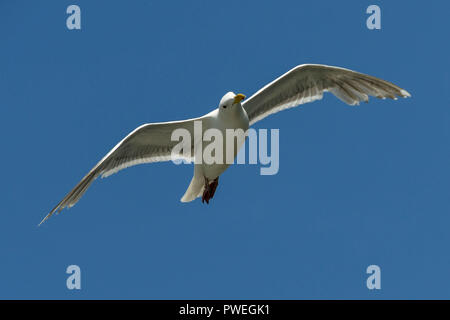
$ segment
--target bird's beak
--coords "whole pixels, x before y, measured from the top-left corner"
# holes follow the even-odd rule
[[[234,99],[233,105],[234,104],[236,104],[240,102],[246,98],[246,96],[242,94],[237,94]]]

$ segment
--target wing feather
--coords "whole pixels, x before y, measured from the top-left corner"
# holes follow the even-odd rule
[[[323,93],[328,91],[332,93],[341,100],[350,105],[357,105],[362,101],[367,102],[370,96],[381,98],[386,98],[397,99],[398,96],[403,97],[409,97],[410,95],[407,91],[387,81],[347,69],[337,67],[322,65],[307,64],[298,66],[292,69],[283,75],[262,88],[242,104],[248,115],[251,125],[271,114],[306,103],[315,101],[323,98]]]
[[[173,130],[183,128],[189,131],[191,139],[190,143],[191,151],[190,155],[193,155],[194,139],[194,120],[203,120],[199,118],[182,121],[178,121],[146,124],[139,127],[133,131],[121,141],[101,160],[82,179],[50,212],[40,223],[39,225],[44,222],[56,212],[58,213],[65,208],[69,208],[76,204],[91,184],[98,176],[107,177],[125,168],[139,164],[153,162],[168,161],[172,159],[172,148],[180,142],[171,140]],[[178,157],[183,157],[180,153]]]

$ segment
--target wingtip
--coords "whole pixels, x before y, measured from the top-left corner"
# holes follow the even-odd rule
[[[402,97],[406,98],[411,97],[411,94],[407,91],[403,89],[402,88],[401,93]]]
[[[40,226],[47,220],[52,216],[53,212],[52,212],[48,214],[41,220],[42,221],[38,224],[38,228]]]
[[[41,220],[41,222],[36,226],[39,227],[48,219],[48,216],[45,217],[45,218]]]

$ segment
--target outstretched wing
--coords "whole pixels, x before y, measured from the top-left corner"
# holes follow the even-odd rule
[[[191,120],[146,124],[141,126],[134,130],[121,141],[90,171],[50,212],[40,223],[41,224],[49,218],[54,213],[73,206],[82,196],[93,181],[99,176],[106,177],[128,167],[144,163],[167,161],[171,160],[171,155],[173,147],[179,143],[179,141],[172,141],[171,136],[175,129],[185,129],[189,131],[190,135],[190,155],[193,155],[194,139],[194,121],[202,118],[190,119]],[[182,157],[181,152],[178,156]]]
[[[322,65],[307,64],[297,66],[261,89],[242,104],[248,115],[251,125],[273,113],[302,104],[322,99],[323,93],[328,91],[332,93],[341,100],[350,105],[356,105],[363,101],[367,102],[370,96],[374,96],[378,98],[387,98],[396,99],[397,96],[404,97],[409,97],[410,95],[407,91],[387,81],[383,80],[347,69],[337,67]]]

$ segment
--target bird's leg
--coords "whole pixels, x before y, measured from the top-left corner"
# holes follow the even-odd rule
[[[216,189],[218,185],[218,183],[219,177],[218,177],[212,181],[210,185],[210,198],[212,199],[215,193]]]
[[[215,193],[216,189],[218,185],[218,177],[211,182],[205,177],[204,176],[205,182],[204,191],[202,197],[202,203],[204,203],[206,201],[207,204],[209,204],[209,200],[212,199]]]
[[[204,203],[206,201],[207,204],[209,204],[210,194],[209,179],[205,177],[204,176],[205,182],[204,191],[202,197],[202,203]]]

